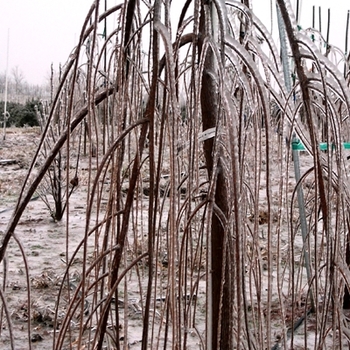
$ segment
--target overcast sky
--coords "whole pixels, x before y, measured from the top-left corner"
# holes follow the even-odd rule
[[[321,8],[321,32],[326,39],[328,12],[330,8],[330,36],[329,38],[330,44],[337,46],[343,51],[345,50],[345,37],[347,14],[348,10],[350,10],[350,2],[343,0],[299,0],[300,5],[299,18],[299,23],[303,29],[312,28],[313,6],[315,6],[315,28],[319,30],[319,8]],[[270,6],[271,0],[253,0],[254,7],[254,11],[265,24],[268,30],[271,28]],[[274,37],[278,35],[278,28],[275,22],[273,26]],[[290,1],[295,12],[297,0],[290,0]]]
[[[23,74],[26,81],[32,84],[41,84],[46,82],[49,76],[51,62],[57,70],[60,63],[64,64],[78,40],[82,24],[93,1],[89,0],[0,0],[0,73],[6,73],[7,39],[9,31],[9,75],[16,65]],[[302,5],[301,18],[301,25],[305,28],[310,27],[312,23],[312,6],[316,4],[316,23],[318,28],[318,7],[321,6],[323,15],[322,22],[322,31],[326,36],[327,10],[331,7],[330,41],[344,50],[345,36],[345,30],[347,11],[350,7],[350,2],[343,0],[300,0]],[[253,0],[255,11],[269,29],[270,0]],[[123,0],[109,0],[109,7]],[[172,6],[183,1],[177,0],[172,0]],[[277,34],[277,25],[273,29]],[[291,0],[293,6],[297,1]]]
[[[49,75],[51,63],[53,63],[56,70],[60,62],[64,64],[75,45],[78,41],[81,28],[93,0],[0,0],[0,73],[6,72],[6,59],[8,30],[9,32],[9,73],[16,65],[22,71],[26,81],[33,84],[40,84],[44,83]]]

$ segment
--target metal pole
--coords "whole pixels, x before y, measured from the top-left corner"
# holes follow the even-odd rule
[[[350,12],[348,9],[347,14],[346,26],[345,39],[345,60],[347,60],[348,52],[348,36],[349,24],[349,20]],[[346,77],[346,62],[344,62],[344,77]]]
[[[300,15],[300,10],[299,12],[300,5],[299,0],[297,0],[296,5],[296,19],[297,23],[299,23]]]
[[[315,304],[313,292],[312,283],[311,284],[312,279],[310,261],[309,255],[307,247],[307,226],[305,209],[303,192],[301,184],[299,182],[301,177],[300,172],[299,151],[293,146],[298,144],[299,141],[294,133],[292,143],[292,151],[294,167],[296,181],[298,185],[297,190],[297,197],[299,209],[300,221],[301,230],[303,242],[304,259],[306,270],[308,282],[310,290],[310,296],[311,308],[313,312],[315,309]]]
[[[321,24],[322,20],[321,16],[322,18],[321,10],[321,6],[319,6],[319,32],[322,33],[322,25]]]
[[[297,192],[299,211],[301,226],[301,231],[303,240],[304,256],[308,281],[310,292],[310,298],[312,310],[315,310],[315,306],[314,302],[313,291],[311,280],[311,270],[309,257],[308,252],[306,248],[307,228],[306,217],[304,203],[304,198],[302,188],[300,185],[297,188]],[[280,10],[278,5],[276,5],[277,9],[277,15],[280,37],[283,69],[286,87],[288,92],[292,91],[291,90],[291,83],[289,65],[285,31],[283,20],[281,15]],[[299,182],[300,178],[300,173],[299,156],[298,151],[293,149],[293,153],[292,151],[294,165],[295,175],[297,183]],[[292,145],[296,142],[300,142],[298,141],[294,133],[292,140]]]

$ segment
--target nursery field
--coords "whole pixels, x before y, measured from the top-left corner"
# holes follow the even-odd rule
[[[34,112],[40,128],[8,128],[0,146],[0,349],[101,349],[183,350],[188,349],[255,350],[348,349],[350,342],[350,97],[349,57],[328,42],[328,37],[315,28],[304,29],[298,23],[299,1],[295,12],[289,1],[270,2],[271,31],[261,22],[248,1],[179,1],[181,11],[172,11],[175,1],[130,1],[107,8],[107,2],[94,1],[82,26],[78,43],[58,72],[51,70],[49,99],[39,101]],[[277,43],[272,26],[276,19],[280,39]]]
[[[1,330],[0,342],[2,348],[11,348],[7,317],[11,319],[12,331],[15,336],[16,349],[27,349],[28,336],[33,349],[49,349],[58,333],[67,314],[67,308],[81,280],[84,259],[90,263],[94,260],[94,252],[103,240],[90,242],[85,259],[82,250],[76,251],[84,240],[89,174],[96,172],[96,167],[89,157],[82,157],[77,170],[79,182],[69,200],[69,219],[65,215],[61,221],[54,220],[48,207],[40,194],[34,194],[17,226],[1,267],[0,275],[3,282],[3,296],[6,300],[6,309],[2,309],[1,319],[3,326]],[[274,180],[270,183],[273,201],[272,207],[272,224],[278,226],[279,232],[275,231],[268,248],[268,214],[264,182],[260,186],[261,205],[258,213],[251,212],[244,221],[252,228],[254,222],[258,222],[259,242],[250,237],[246,237],[246,247],[242,252],[247,263],[245,282],[247,292],[255,285],[254,277],[256,269],[260,270],[260,290],[265,291],[271,288],[271,306],[266,299],[258,301],[253,293],[247,296],[248,305],[247,312],[253,315],[257,312],[270,313],[273,336],[272,342],[278,343],[285,337],[290,339],[291,329],[295,327],[293,335],[294,349],[304,349],[305,341],[311,344],[315,341],[314,335],[317,322],[313,314],[308,315],[310,303],[307,299],[308,282],[303,253],[303,241],[300,231],[296,233],[291,247],[291,239],[287,236],[289,220],[287,210],[279,210],[278,192],[281,182],[276,167]],[[15,207],[23,182],[40,139],[40,128],[9,128],[5,139],[0,144],[0,234],[3,235]],[[136,270],[128,274],[117,302],[122,312],[119,321],[120,340],[127,339],[127,349],[139,349],[142,338],[144,304],[142,288],[146,289],[148,277],[147,260],[140,260]],[[201,258],[194,259],[197,265],[189,267],[188,276],[196,274],[194,286],[184,297],[184,304],[188,311],[196,314],[195,321],[188,330],[187,349],[204,349],[206,313],[205,304],[207,299],[206,254],[204,249]],[[160,327],[168,322],[163,310],[167,290],[168,262],[167,251],[159,248],[156,272],[165,283],[154,296],[153,321]],[[88,295],[83,309],[70,319],[70,330],[63,343],[63,348],[75,348],[78,340],[75,333],[81,319],[88,320],[93,296]],[[143,237],[141,227],[138,236],[129,231],[123,267],[129,264],[134,258],[142,255],[147,248],[147,237]],[[135,198],[142,213],[135,213],[146,223],[148,213],[142,199],[148,199],[147,174],[143,185]],[[312,165],[312,157],[305,152],[300,152],[301,174],[305,173]],[[295,282],[300,286],[293,303],[290,298],[291,277],[290,266],[294,266]],[[291,196],[296,182],[294,170],[291,166],[287,180],[287,186]],[[327,274],[320,271],[319,292],[325,287]],[[109,200],[101,197],[100,216],[104,213]],[[319,238],[321,251],[327,248],[325,239],[320,232]],[[67,257],[72,259],[69,263],[69,282],[65,283],[67,268]],[[335,343],[332,335],[324,340],[325,345]],[[96,319],[91,325],[90,331],[93,335],[98,323]],[[295,209],[293,221],[298,224],[299,211]],[[305,189],[312,189],[312,180],[306,180]],[[259,255],[254,258],[255,252],[254,244],[259,246]],[[273,156],[275,163],[281,158],[277,151]],[[169,208],[169,197],[163,203],[164,208]],[[160,336],[157,344],[164,344],[164,338]],[[166,221],[163,226],[163,236],[166,237]],[[324,302],[320,298],[319,303],[320,311]],[[162,187],[166,192],[166,182],[162,182]],[[175,266],[177,277],[181,269]],[[28,334],[28,320],[29,316],[31,326]],[[195,236],[192,244],[199,244]],[[291,328],[285,333],[285,324]],[[114,345],[110,344],[106,347],[111,350]],[[320,262],[324,259],[320,250]],[[108,175],[103,181],[110,182]],[[345,321],[348,311],[344,310]],[[311,261],[315,265],[315,256]],[[57,308],[57,299],[61,302]],[[293,254],[291,263],[291,249]]]
[[[2,323],[6,317],[10,317],[13,323],[13,329],[18,349],[27,349],[28,332],[26,324],[29,316],[28,309],[28,292],[31,296],[31,318],[32,328],[30,336],[34,349],[49,349],[52,342],[52,338],[55,313],[55,302],[65,269],[66,245],[65,222],[55,222],[50,215],[48,208],[36,194],[32,199],[17,228],[15,234],[16,239],[11,241],[8,252],[1,268],[1,278],[5,285],[4,294],[9,307],[7,315],[2,309]],[[6,141],[2,140],[0,146],[0,160],[9,160],[0,166],[0,232],[2,236],[13,212],[24,180],[40,139],[40,128],[11,128],[7,130]],[[71,245],[68,249],[73,250],[81,238],[84,225],[84,196],[84,189],[80,188],[77,192],[71,205],[70,223],[76,234],[70,237]],[[7,327],[3,327],[1,337],[1,348],[10,348],[8,331]],[[78,265],[77,276],[81,266],[78,256],[74,263]],[[29,267],[29,275],[26,275],[24,261]],[[27,287],[27,279],[29,279],[30,292]]]
[[[68,300],[73,296],[81,278],[83,259],[81,252],[76,253],[76,249],[84,238],[86,222],[86,207],[88,188],[87,177],[96,171],[96,165],[89,163],[89,156],[81,159],[78,170],[79,182],[69,200],[69,218],[65,215],[61,221],[54,220],[45,201],[51,200],[49,192],[43,201],[42,192],[33,196],[19,222],[1,267],[0,275],[7,307],[6,312],[2,309],[1,320],[2,326],[0,338],[0,348],[11,349],[7,316],[10,320],[16,349],[28,349],[28,338],[33,349],[48,349],[52,347],[54,333],[59,331],[69,303]],[[0,227],[0,234],[2,238],[13,213],[32,159],[37,149],[41,134],[40,128],[8,128],[5,140],[0,142]],[[142,327],[143,301],[140,297],[140,286],[147,286],[147,264],[141,261],[138,272],[130,274],[127,280],[127,296],[122,292],[118,301],[119,308],[127,311],[120,321],[121,344],[125,336],[128,349],[139,349],[142,336]],[[193,297],[189,298],[184,303],[201,303],[202,314],[200,315],[198,328],[189,329],[189,347],[195,349],[202,348],[198,331],[203,335],[205,320],[205,280],[202,276],[199,280],[199,289]],[[139,236],[140,242],[136,244],[132,242],[134,235],[128,237],[126,261],[141,254],[147,244],[145,238]],[[77,317],[71,320],[71,332],[64,343],[64,348],[76,348],[77,340],[74,331],[80,322],[81,312]],[[154,316],[158,324],[165,323],[160,306],[164,303],[166,296],[159,294],[155,303]],[[72,258],[69,271],[70,277],[69,282],[66,286],[63,282],[67,268],[67,256]],[[92,242],[87,260],[92,261],[97,242]],[[165,252],[161,257],[160,268],[167,267],[167,258]],[[89,317],[89,303],[87,300],[83,314],[84,320]],[[149,193],[146,186],[138,196],[147,198]],[[108,201],[102,198],[101,214],[102,216]],[[58,310],[56,308],[58,297],[64,301]],[[28,335],[28,320],[32,326]],[[127,337],[123,329],[128,324]],[[112,349],[114,345],[108,345],[107,349]],[[203,274],[203,267],[199,270]],[[111,181],[107,177],[106,182]]]

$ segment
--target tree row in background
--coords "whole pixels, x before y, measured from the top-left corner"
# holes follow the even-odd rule
[[[8,102],[7,105],[8,118],[6,122],[8,126],[22,127],[25,126],[38,126],[39,124],[37,119],[36,108],[40,108],[40,101],[36,99],[30,99],[32,100],[27,100],[24,104],[16,102]],[[0,108],[1,114],[0,123],[2,123],[4,119],[3,110],[4,112],[4,101],[0,101]]]
[[[13,102],[20,103],[24,104],[27,100],[35,99],[47,96],[48,86],[43,85],[31,84],[27,82],[23,73],[20,68],[16,66],[9,72],[7,80],[7,100]],[[0,72],[0,101],[5,99],[6,72]]]

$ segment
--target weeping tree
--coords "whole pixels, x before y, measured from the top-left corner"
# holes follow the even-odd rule
[[[10,253],[9,243],[12,239],[21,247],[18,223],[29,201],[61,152],[66,158],[65,176],[67,184],[77,175],[70,172],[69,161],[84,138],[73,138],[76,130],[87,130],[86,144],[87,156],[73,159],[87,162],[85,231],[77,233],[70,225],[70,187],[66,187],[66,266],[56,298],[52,348],[157,348],[256,349],[344,347],[349,344],[349,326],[343,306],[350,283],[348,244],[349,200],[345,143],[348,139],[349,110],[348,63],[337,59],[340,51],[329,45],[325,54],[313,42],[315,31],[304,31],[297,26],[290,3],[277,1],[292,60],[292,72],[282,66],[276,44],[248,1],[185,1],[178,15],[174,14],[174,5],[169,1],[146,2],[130,0],[110,8],[94,1],[83,25],[79,42],[68,60],[51,103],[46,126],[0,248],[0,262]],[[34,167],[58,119],[62,127],[33,178]],[[7,324],[13,349],[15,339],[4,287],[0,294],[4,310],[2,322]],[[301,149],[302,176],[295,181],[291,153]],[[82,257],[78,281],[72,279],[78,266],[72,264],[80,253]],[[69,236],[79,234],[81,243],[69,250]],[[28,345],[30,349],[31,311],[28,307]],[[287,80],[292,74],[295,78],[289,89]],[[320,142],[327,143],[326,151],[320,151]],[[28,266],[28,300],[31,298]]]

